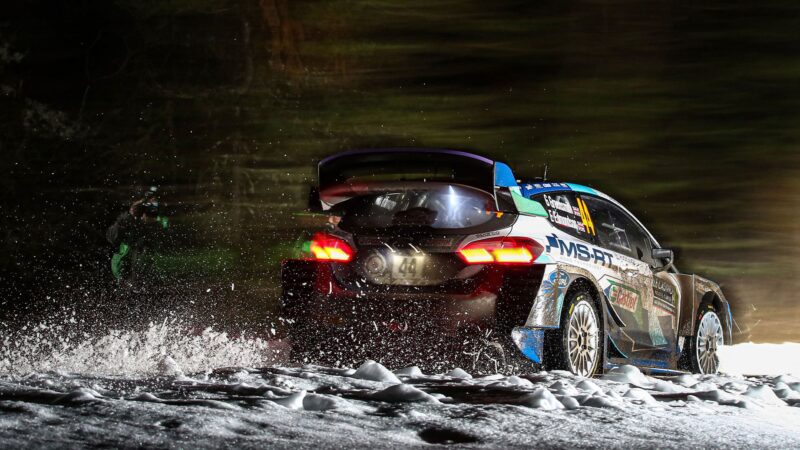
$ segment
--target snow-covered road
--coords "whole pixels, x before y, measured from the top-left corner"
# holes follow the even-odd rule
[[[173,448],[263,447],[322,448],[421,446],[430,443],[456,443],[491,447],[534,446],[546,448],[800,448],[800,380],[786,376],[738,377],[685,375],[668,379],[648,378],[632,367],[622,367],[600,379],[583,379],[559,372],[534,374],[522,377],[497,375],[473,378],[459,369],[447,374],[427,375],[412,367],[392,373],[378,363],[367,362],[355,370],[314,367],[228,368],[186,376],[169,363],[163,367],[173,374],[138,378],[59,374],[52,372],[0,377],[0,448],[108,446],[126,448],[143,446]]]
[[[668,378],[652,378],[627,365],[598,378],[584,379],[560,372],[508,375],[473,376],[462,370],[428,375],[413,367],[392,371],[373,361],[348,369],[296,365],[285,359],[286,348],[261,339],[234,338],[208,329],[199,334],[187,333],[174,323],[165,321],[141,332],[117,331],[99,337],[70,332],[61,326],[39,325],[0,338],[0,448],[154,447],[159,448],[324,448],[421,446],[445,444],[503,448],[529,446],[551,448],[800,448],[800,378],[789,375],[684,375]],[[758,354],[786,363],[796,360],[797,343],[766,348],[748,344],[726,350],[729,372],[755,373],[741,363],[743,351],[752,363]]]

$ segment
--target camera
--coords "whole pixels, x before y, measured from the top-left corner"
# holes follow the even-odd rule
[[[148,201],[141,204],[142,212],[145,216],[150,217],[157,217],[159,214],[159,203],[155,201]]]

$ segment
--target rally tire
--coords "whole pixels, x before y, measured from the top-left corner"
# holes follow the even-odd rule
[[[561,328],[547,331],[545,337],[544,360],[544,369],[549,370],[565,370],[580,376],[589,377],[596,375],[602,369],[603,347],[603,332],[601,316],[598,311],[591,293],[586,287],[582,286],[570,289],[565,299],[562,315]]]
[[[704,305],[699,310],[694,334],[685,348],[682,357],[684,367],[694,373],[705,374],[716,374],[719,369],[719,361],[718,350],[724,343],[724,333],[721,320],[712,306]]]

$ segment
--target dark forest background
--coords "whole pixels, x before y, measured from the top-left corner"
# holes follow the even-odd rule
[[[0,277],[3,292],[0,308],[48,300],[77,286],[85,295],[110,280],[105,229],[145,185],[158,184],[172,210],[175,242],[170,251],[179,275],[204,282],[249,285],[248,302],[274,308],[278,264],[301,227],[313,226],[313,218],[300,214],[317,159],[347,148],[381,146],[430,146],[469,149],[508,162],[521,175],[538,176],[547,162],[550,178],[593,185],[627,204],[667,246],[679,249],[678,267],[719,281],[732,301],[743,340],[776,341],[800,339],[800,268],[800,3],[789,1],[577,1],[201,0],[21,0],[3,6],[0,16]]]

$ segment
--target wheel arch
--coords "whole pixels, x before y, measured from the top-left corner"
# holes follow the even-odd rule
[[[603,300],[600,291],[595,282],[584,276],[577,276],[568,286],[565,293],[565,299],[574,291],[578,289],[585,288],[591,294],[593,302],[598,311],[602,314],[601,318],[605,319]],[[559,323],[560,326],[564,324]],[[563,317],[563,310],[562,315]]]
[[[722,323],[724,332],[724,339],[725,343],[730,345],[732,342],[732,316],[729,303],[718,292],[712,291],[708,291],[703,294],[699,303],[698,308],[695,312],[695,320],[699,321],[701,312],[705,307],[709,307],[714,310]]]
[[[569,294],[571,290],[584,287],[592,294],[594,304],[600,314],[600,318],[602,322],[604,333],[608,333],[610,326],[621,327],[625,327],[624,323],[611,306],[610,302],[600,287],[598,281],[592,274],[587,271],[580,270],[580,272],[571,272],[571,282],[565,291],[565,297]],[[559,321],[559,327],[562,325]]]
[[[592,294],[595,305],[600,313],[605,330],[612,324],[618,327],[624,327],[624,322],[617,316],[599,285],[598,280],[588,270],[568,264],[559,263],[549,268],[545,273],[545,280],[552,277],[554,273],[567,275],[569,282],[562,286],[551,284],[551,289],[539,289],[525,325],[526,327],[550,329],[562,327],[563,306],[565,300],[570,291],[578,287],[585,286]]]
[[[732,344],[732,331],[734,322],[730,305],[719,286],[713,282],[697,275],[681,275],[682,299],[682,309],[679,331],[680,336],[690,337],[694,335],[699,319],[700,312],[706,307],[712,308],[718,315],[723,325],[725,344]]]

